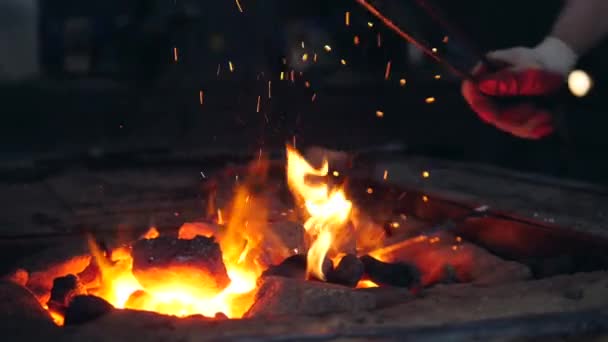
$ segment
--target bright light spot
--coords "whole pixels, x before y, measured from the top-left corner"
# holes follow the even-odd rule
[[[355,35],[353,39],[354,45],[359,45],[360,41],[360,40],[359,36]]]
[[[333,171],[333,173],[332,173],[334,177],[339,177],[340,173],[337,171]]]
[[[331,46],[327,45],[324,46],[325,51],[329,52],[333,50],[332,49]]]
[[[428,196],[424,195],[422,197],[423,202],[425,202],[425,203],[429,201],[429,200]]]
[[[407,82],[406,79],[403,78],[399,80],[400,87],[401,85],[402,87],[405,86]]]
[[[376,116],[379,118],[383,118],[384,116],[384,112],[379,110],[376,111]]]
[[[346,65],[347,63],[345,59],[341,59],[341,63],[342,65]]]
[[[384,180],[386,181],[388,178],[388,170],[384,170],[383,179]]]
[[[346,11],[348,12],[345,12],[345,24],[346,26],[350,26],[350,12]]]
[[[425,101],[427,104],[431,104],[435,102],[436,102],[436,98],[434,97],[429,97],[425,99]]]
[[[593,86],[593,80],[585,71],[581,70],[574,70],[569,74],[568,79],[568,86],[571,93],[577,97],[582,97],[586,96]]]
[[[302,56],[302,61],[305,62],[307,61],[309,56],[308,57],[308,53],[304,53]]]
[[[372,28],[374,25],[374,23],[373,22],[369,22],[367,23],[368,27]]]
[[[374,191],[373,188],[369,187],[370,188],[367,188],[366,192],[369,194],[373,194]]]
[[[447,35],[443,37],[442,42],[446,44],[449,42],[449,38]]]
[[[432,48],[432,52],[435,53],[437,53],[438,49],[437,51],[437,48]]]
[[[229,68],[231,72],[234,72],[234,66],[232,62],[230,61],[227,63],[229,64]]]
[[[397,222],[392,222],[391,225],[391,227],[395,229],[400,227],[400,224]]]
[[[427,171],[423,171],[422,173],[422,177],[424,178],[428,178],[430,177],[430,173]]]
[[[441,75],[438,74],[433,77],[438,80],[441,79]]]

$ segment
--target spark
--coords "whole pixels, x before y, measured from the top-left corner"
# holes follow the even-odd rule
[[[389,80],[390,77],[391,67],[392,62],[389,60],[387,63],[385,71],[385,80]]]
[[[345,59],[341,59],[341,63],[342,65],[346,65],[347,63]]]
[[[433,53],[437,53],[438,52],[437,48],[432,48],[431,50]]]
[[[257,100],[257,104],[256,111],[258,113],[260,112],[261,100],[261,96],[258,96]]]
[[[237,7],[239,11],[239,12],[243,13],[243,9],[241,5],[239,0],[235,0]]]
[[[379,49],[382,45],[382,37],[380,33],[378,33],[377,36],[377,46]]]
[[[379,110],[376,111],[376,116],[379,118],[383,118],[384,116],[384,112]]]
[[[217,72],[216,70],[216,75],[219,76],[221,69],[221,64],[218,63]]]
[[[295,71],[292,69],[290,73],[290,78],[293,84],[295,81]]]
[[[308,53],[304,53],[302,56],[302,61],[305,62],[308,60]]]
[[[316,93],[313,93],[311,100],[313,102],[315,102],[316,98]]]
[[[439,74],[438,74],[433,77],[437,80],[441,79],[441,75]]]
[[[178,62],[178,51],[177,47],[174,47],[173,49],[173,53],[174,61],[177,62]]]
[[[368,187],[366,191],[368,194],[373,194],[374,190],[372,189],[374,188]]]
[[[305,81],[305,86],[306,88],[310,88],[311,85],[309,81]]]
[[[217,224],[222,225],[224,224],[224,219],[223,221],[222,213],[221,209],[217,209]]]
[[[203,171],[200,171],[201,177],[204,179],[206,179],[206,176]]]
[[[271,99],[272,97],[271,86],[271,82],[269,79],[268,84],[268,99]]]
[[[287,64],[287,59],[284,57],[282,57],[282,64],[285,65]]]
[[[429,178],[430,176],[430,175],[429,171],[423,171],[422,173],[422,177],[425,178]]]
[[[388,178],[388,170],[384,170],[383,179],[384,180],[386,181]]]
[[[569,90],[574,96],[579,97],[583,97],[587,95],[593,86],[593,81],[589,74],[582,70],[573,70],[569,75],[567,81]]]
[[[454,245],[453,244],[452,249],[453,251],[457,251],[458,250],[458,246]]]
[[[436,102],[436,98],[434,97],[429,97],[425,99],[425,101],[427,104],[431,104],[435,102]]]
[[[447,35],[443,37],[442,41],[445,45],[446,44],[449,42],[449,38]]]
[[[462,243],[462,238],[459,236],[457,236],[456,239],[456,241],[460,243],[461,241]]]
[[[350,26],[350,12],[346,11],[348,12],[345,12],[345,24],[346,26]]]
[[[340,173],[337,171],[333,171],[333,173],[332,173],[334,177],[339,177]]]
[[[355,35],[353,39],[354,46],[355,44],[356,46],[360,44],[360,39],[358,35]]]
[[[204,92],[205,91],[201,90],[199,92],[199,101],[202,106],[204,103]]]
[[[266,114],[265,112],[264,115],[264,116],[266,123],[269,123],[269,119],[267,115]]]
[[[316,63],[318,58],[317,53],[314,53],[313,58],[313,62]]]
[[[293,135],[292,140],[292,144],[295,149],[296,147],[296,137],[297,136]]]
[[[330,52],[332,51],[332,49],[330,45],[325,45],[324,47],[325,51]]]
[[[391,225],[391,227],[395,229],[400,227],[400,224],[397,222],[392,222]]]
[[[234,66],[232,62],[230,61],[228,61],[228,65],[229,65],[230,72],[234,72]]]
[[[374,25],[374,23],[370,21],[367,23],[368,27],[372,28]]]
[[[305,47],[305,42],[303,41],[301,41],[301,46],[303,50]]]
[[[402,78],[403,79],[400,79],[399,83],[402,87],[406,85],[407,82],[406,79]]]
[[[425,203],[429,201],[429,200],[428,196],[424,195],[422,197],[423,202],[425,202]]]
[[[285,75],[284,71],[281,71],[280,76],[280,80],[284,80],[285,76]]]

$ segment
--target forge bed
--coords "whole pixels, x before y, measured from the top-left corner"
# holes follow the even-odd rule
[[[470,283],[436,284],[414,294],[399,291],[383,294],[385,303],[370,311],[210,321],[199,318],[180,319],[149,313],[118,310],[82,326],[58,328],[29,310],[15,310],[15,295],[5,283],[0,291],[0,313],[4,335],[23,340],[46,338],[77,341],[128,340],[174,341],[234,339],[239,340],[346,340],[367,339],[386,340],[450,338],[454,340],[556,337],[606,336],[608,332],[608,230],[604,230],[608,215],[608,191],[592,186],[515,173],[484,166],[415,158],[391,159],[368,161],[364,167],[353,170],[348,191],[359,205],[374,213],[374,219],[381,224],[405,215],[407,224],[426,234],[459,237],[496,256],[501,262],[524,266],[531,272],[513,278],[513,268],[486,266],[481,272],[492,276],[473,279]],[[213,179],[238,172],[239,166],[214,170],[195,158],[182,159],[172,156],[161,161],[146,159],[108,169],[97,164],[76,164],[69,168],[25,180],[14,180],[2,184],[1,200],[6,212],[0,241],[2,274],[7,274],[17,266],[34,269],[40,260],[49,261],[86,251],[82,233],[89,230],[107,241],[133,239],[153,224],[168,233],[185,222],[200,220],[207,207],[207,193]],[[394,244],[413,236],[395,229],[389,238]],[[472,215],[474,208],[487,207],[483,215]],[[429,179],[420,176],[424,169],[430,172]],[[389,179],[382,180],[386,169]]]

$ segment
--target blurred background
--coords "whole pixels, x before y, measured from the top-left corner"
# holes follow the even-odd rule
[[[522,170],[607,184],[606,102],[602,97],[606,89],[608,51],[605,43],[583,59],[578,67],[590,73],[595,85],[588,95],[579,99],[567,93],[555,100],[564,121],[557,135],[542,141],[521,141],[482,123],[466,105],[460,94],[460,80],[385,28],[353,1],[344,0],[250,0],[228,1],[185,0],[112,0],[87,2],[71,0],[0,0],[0,100],[2,115],[0,127],[0,173],[17,177],[39,167],[63,165],[80,160],[103,159],[113,155],[123,159],[142,154],[165,155],[253,155],[259,151],[280,151],[286,141],[296,142],[298,149],[318,144],[333,149],[358,150],[388,145],[399,147],[399,153],[487,163]],[[465,71],[476,63],[479,51],[537,43],[548,33],[560,7],[561,1],[433,1],[443,10],[452,28],[443,28],[411,0],[386,0],[373,3],[406,30],[439,50],[439,55]]]

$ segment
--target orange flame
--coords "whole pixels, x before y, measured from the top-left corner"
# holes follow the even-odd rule
[[[338,232],[349,220],[352,207],[352,203],[346,197],[342,189],[335,189],[331,191],[326,181],[310,183],[310,177],[327,177],[329,170],[329,165],[326,159],[320,169],[313,168],[293,147],[287,146],[287,165],[286,170],[288,184],[299,205],[305,208],[308,216],[304,226],[307,234],[312,242],[309,248],[307,256],[307,274],[321,280],[326,280],[323,271],[323,263],[331,247],[336,241]]]

